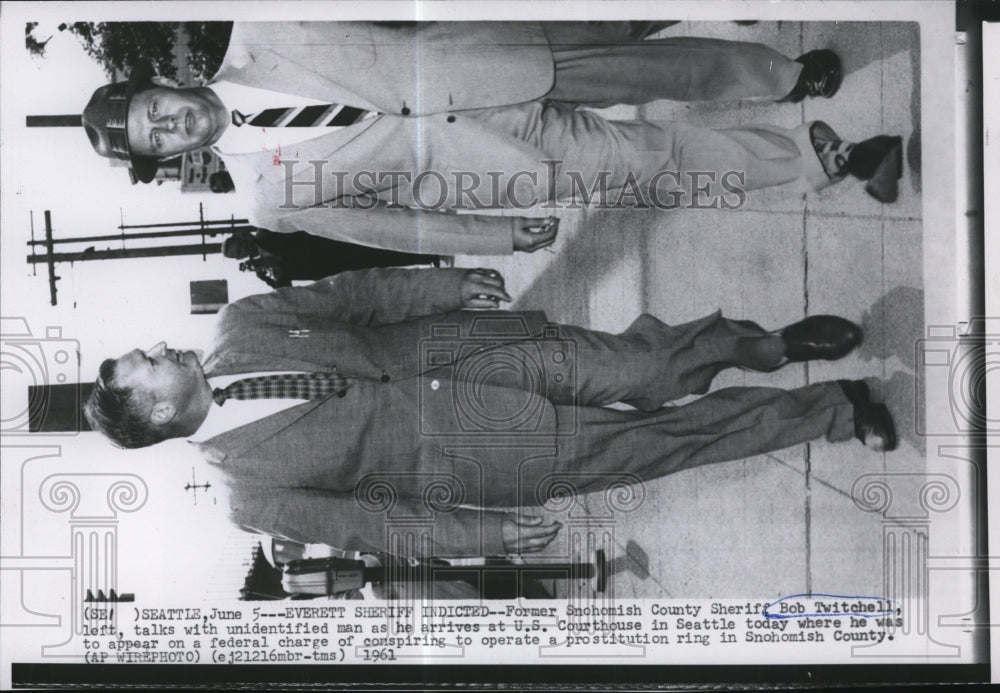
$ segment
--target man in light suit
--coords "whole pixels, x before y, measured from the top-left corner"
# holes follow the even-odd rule
[[[791,390],[754,387],[721,389],[683,406],[662,406],[669,401],[706,392],[717,372],[733,366],[769,372],[791,361],[841,358],[861,341],[861,329],[841,317],[813,316],[773,333],[749,321],[726,320],[718,313],[672,327],[645,313],[620,335],[549,323],[542,312],[471,311],[509,301],[501,275],[492,270],[434,269],[375,269],[340,274],[305,287],[292,287],[240,300],[222,309],[213,351],[201,364],[194,353],[157,346],[105,361],[85,412],[92,427],[123,447],[141,447],[174,437],[189,437],[230,482],[234,522],[253,531],[304,543],[322,543],[346,549],[434,555],[486,555],[544,549],[560,526],[499,509],[540,505],[569,491],[585,493],[651,479],[705,464],[743,458],[822,437],[835,442],[856,437],[869,447],[887,451],[895,446],[893,423],[885,405],[872,403],[863,381],[823,382]],[[332,387],[302,403],[274,392],[248,394],[250,384],[321,379]],[[424,539],[405,538],[415,522],[428,528]],[[633,406],[635,411],[606,408],[617,401]]]
[[[698,188],[737,207],[745,190],[781,185],[818,190],[851,174],[870,181],[868,189],[890,202],[901,165],[901,138],[875,138],[857,145],[844,141],[824,123],[809,123],[791,130],[768,126],[716,130],[667,121],[613,121],[577,107],[643,103],[656,99],[790,99],[833,95],[842,78],[839,60],[831,51],[812,51],[794,61],[762,45],[693,38],[641,40],[655,25],[625,22],[562,23],[502,22],[411,23],[315,22],[236,23],[221,70],[208,86],[174,90],[155,81],[149,65],[136,65],[127,81],[98,88],[84,112],[85,129],[98,154],[129,161],[138,181],[151,180],[161,159],[210,144],[224,159],[239,193],[247,198],[251,224],[277,232],[305,231],[345,241],[407,252],[439,254],[498,254],[536,250],[554,241],[559,220],[474,214],[483,209],[523,209],[538,204],[579,197],[668,206],[690,203]]]

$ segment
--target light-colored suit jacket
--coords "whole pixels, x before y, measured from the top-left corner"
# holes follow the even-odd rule
[[[380,111],[384,114],[296,145],[295,164],[275,165],[272,154],[264,152],[224,156],[238,192],[252,191],[251,223],[278,232],[304,231],[361,244],[419,253],[510,254],[515,219],[483,215],[440,213],[416,209],[422,200],[440,210],[454,211],[460,199],[455,171],[474,171],[480,174],[480,185],[470,187],[471,178],[462,178],[468,191],[500,208],[508,205],[510,193],[525,201],[544,192],[548,171],[542,161],[551,158],[529,144],[486,127],[462,111],[505,106],[533,111],[541,108],[536,101],[551,89],[555,75],[551,51],[542,27],[538,23],[510,22],[423,23],[399,26],[360,22],[236,22],[223,65],[216,79]],[[488,171],[535,173],[518,176],[508,191],[506,178],[498,190]],[[298,180],[312,181],[317,171],[323,187],[286,184],[289,166]],[[422,172],[433,172],[433,179],[415,195],[413,179]],[[446,197],[439,199],[437,173],[445,177]],[[378,177],[387,172],[409,173],[409,182],[403,175]],[[405,208],[386,208],[386,200],[397,202]],[[352,209],[316,205],[351,204]],[[376,174],[354,178],[359,171]]]
[[[230,485],[233,521],[250,530],[305,543],[323,543],[350,550],[379,550],[412,555],[485,555],[503,553],[499,512],[479,509],[544,503],[536,495],[537,481],[552,473],[560,424],[554,407],[544,396],[517,381],[480,383],[451,366],[433,368],[455,355],[456,343],[485,316],[517,323],[508,339],[494,329],[487,341],[517,341],[523,331],[542,331],[545,314],[533,312],[460,311],[459,287],[464,269],[416,270],[384,269],[342,273],[306,287],[292,287],[238,301],[221,310],[216,345],[204,364],[208,376],[268,370],[335,371],[358,380],[342,396],[330,395],[292,406],[272,416],[215,437],[200,445],[204,456],[223,471]]]

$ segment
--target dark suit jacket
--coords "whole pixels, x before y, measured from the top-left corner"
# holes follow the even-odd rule
[[[553,405],[515,372],[497,379],[489,365],[495,351],[478,352],[480,345],[513,342],[543,331],[546,316],[538,312],[457,311],[462,269],[385,269],[341,274],[306,287],[287,288],[237,301],[221,310],[215,349],[205,362],[207,376],[271,370],[336,371],[357,380],[343,396],[332,395],[293,406],[275,415],[218,436],[201,445],[204,455],[223,470],[231,483],[234,521],[248,529],[304,543],[324,543],[350,550],[384,550],[395,554],[478,555],[503,553],[499,513],[459,506],[507,507],[546,501],[533,495],[538,480],[551,472],[560,425]],[[484,370],[446,365],[471,354],[487,366]],[[462,341],[471,331],[480,337]],[[510,366],[506,356],[496,362]]]

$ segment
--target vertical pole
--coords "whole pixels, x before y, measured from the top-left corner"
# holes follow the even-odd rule
[[[33,210],[29,210],[30,220],[31,243],[32,249],[32,254],[34,254],[34,247],[35,243],[34,232],[34,225]],[[32,276],[37,276],[37,269],[36,264],[32,263]]]
[[[204,247],[205,241],[205,224],[203,208],[203,203],[199,202],[199,226],[201,233],[201,241]],[[207,255],[204,253],[202,253],[203,262],[207,260]]]
[[[50,291],[50,303],[53,307],[57,305],[57,294],[56,281],[60,278],[55,275],[54,253],[53,240],[53,233],[51,221],[51,215],[49,210],[44,211],[46,239],[46,249]]]

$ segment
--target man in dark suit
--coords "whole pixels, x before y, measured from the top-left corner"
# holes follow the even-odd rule
[[[303,543],[322,543],[348,550],[384,550],[394,554],[483,555],[541,550],[553,539],[560,526],[499,508],[537,506],[568,490],[584,493],[655,478],[704,464],[739,459],[823,437],[836,442],[856,437],[871,448],[888,450],[896,446],[892,420],[884,405],[872,403],[862,381],[822,382],[791,390],[751,387],[722,389],[682,406],[662,406],[669,401],[706,392],[716,374],[729,366],[771,371],[790,361],[841,358],[862,340],[860,328],[843,318],[816,315],[772,333],[749,321],[729,321],[717,313],[674,327],[644,313],[620,336],[548,322],[541,311],[483,312],[509,300],[501,275],[492,270],[436,269],[384,269],[341,274],[305,287],[292,287],[240,300],[222,309],[213,352],[201,364],[194,352],[173,350],[162,344],[105,361],[85,412],[92,426],[123,447],[140,447],[173,437],[196,437],[201,451],[229,480],[234,521],[250,530]],[[404,537],[415,520],[429,522],[428,536],[418,540]],[[604,407],[619,401],[639,411],[622,411]]]
[[[316,280],[343,272],[363,269],[421,265],[439,265],[441,259],[435,255],[423,255],[384,250],[342,242],[302,232],[282,234],[260,229],[252,233],[246,231],[233,234],[224,240],[222,250],[224,257],[246,261],[239,266],[254,270],[259,278],[273,288],[290,287],[293,280]]]
[[[740,191],[787,185],[799,193],[829,186],[850,174],[871,181],[868,189],[885,201],[893,201],[902,160],[900,137],[873,138],[856,146],[822,123],[806,123],[792,129],[763,125],[718,130],[668,121],[607,119],[579,107],[645,103],[654,100],[798,99],[835,94],[842,78],[840,61],[830,50],[811,51],[794,61],[763,45],[691,37],[642,40],[656,27],[647,22],[452,22],[400,24],[353,22],[236,22],[221,70],[204,88],[172,89],[155,80],[149,65],[136,65],[127,81],[99,88],[84,111],[84,126],[97,154],[128,161],[139,181],[151,180],[161,159],[209,144],[224,160],[254,226],[284,233],[300,231],[403,252],[494,255],[536,250],[554,241],[558,220],[474,213],[486,209],[518,209],[579,197],[666,206],[691,203],[701,189],[737,205]]]

